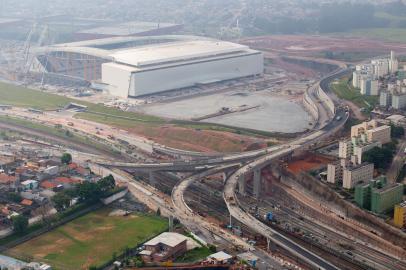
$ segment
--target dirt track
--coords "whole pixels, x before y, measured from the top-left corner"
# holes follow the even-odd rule
[[[84,143],[70,141],[70,140],[55,136],[50,134],[26,127],[19,125],[1,122],[0,123],[0,129],[7,129],[15,131],[32,136],[41,138],[41,139],[50,141],[67,146],[75,150],[82,151],[97,155],[101,155],[110,157],[114,158],[118,158],[119,156],[109,151],[100,149],[94,148]]]
[[[304,56],[309,55],[313,55],[316,53],[322,53],[326,51],[339,52],[352,52],[357,51],[376,52],[380,52],[384,54],[389,54],[390,49],[400,53],[406,53],[406,44],[402,43],[388,42],[363,38],[348,38],[342,37],[340,38],[323,36],[309,35],[274,35],[272,36],[264,36],[242,39],[241,42],[250,46],[256,49],[261,49],[277,53],[302,55]]]

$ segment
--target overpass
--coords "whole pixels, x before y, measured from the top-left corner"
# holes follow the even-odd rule
[[[261,169],[265,167],[279,159],[288,157],[296,152],[309,148],[317,144],[320,140],[333,134],[342,127],[350,115],[341,108],[336,108],[335,105],[324,91],[328,89],[328,84],[337,77],[342,76],[341,71],[345,74],[348,70],[340,71],[321,81],[317,94],[322,102],[326,103],[326,109],[329,110],[330,121],[315,131],[310,133],[303,137],[283,145],[268,148],[268,149],[230,155],[209,157],[196,160],[184,160],[150,164],[118,163],[118,162],[97,164],[111,167],[115,167],[128,170],[142,170],[151,172],[150,181],[153,181],[153,171],[182,171],[201,172],[179,183],[173,190],[172,195],[172,200],[176,208],[176,212],[182,213],[192,213],[188,219],[193,224],[200,224],[194,219],[191,209],[187,207],[183,199],[183,193],[191,183],[200,177],[210,173],[217,172],[224,169],[230,169],[227,165],[235,169],[235,163],[242,163],[251,162],[243,166],[226,179],[223,196],[231,216],[247,226],[257,233],[262,235],[317,269],[334,270],[338,268],[322,258],[292,241],[278,232],[264,224],[248,213],[240,206],[236,194],[237,185],[241,193],[245,193],[245,179],[247,174],[254,173],[254,196],[259,197],[261,189]],[[315,92],[310,95],[315,97]],[[226,166],[219,168],[216,166]]]
[[[327,108],[333,116],[331,120],[319,130],[313,132],[301,138],[281,146],[280,150],[266,155],[255,160],[243,166],[231,175],[226,181],[223,194],[224,199],[231,216],[243,224],[290,252],[317,269],[335,270],[339,268],[310,251],[307,250],[258,220],[242,208],[239,203],[236,193],[237,186],[240,193],[245,193],[246,175],[253,173],[254,176],[253,191],[255,197],[259,197],[261,190],[261,169],[280,159],[288,157],[299,151],[307,149],[317,144],[321,140],[330,136],[342,128],[349,117],[349,113],[344,111],[342,108],[336,106],[324,91],[328,89],[330,82],[348,73],[348,68],[334,73],[321,81],[318,91],[319,98],[326,104]]]
[[[340,120],[334,120],[321,130],[286,145],[281,150],[262,157],[242,167],[230,176],[227,180],[224,189],[223,196],[231,216],[258,233],[290,252],[317,269],[333,270],[340,269],[312,252],[307,250],[258,220],[250,214],[245,211],[239,204],[236,193],[237,185],[240,193],[245,193],[245,186],[246,176],[253,172],[254,174],[254,188],[253,190],[254,196],[259,197],[261,189],[261,169],[280,159],[291,155],[296,151],[307,148],[315,142],[331,135],[343,126],[349,117],[349,113],[344,113],[344,117]],[[341,116],[342,111],[336,112]]]
[[[253,151],[240,153],[222,157],[207,157],[195,160],[177,160],[168,162],[152,163],[136,163],[114,162],[109,161],[105,160],[96,160],[95,163],[105,166],[110,167],[114,167],[130,171],[134,170],[151,172],[149,171],[163,171],[186,172],[194,172],[203,170],[211,168],[217,165],[223,165],[233,163],[243,163],[248,161],[284,148],[286,146],[274,146],[270,148]]]

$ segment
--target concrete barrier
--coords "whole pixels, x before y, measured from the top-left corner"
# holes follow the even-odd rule
[[[127,188],[110,196],[106,198],[102,199],[101,200],[104,205],[107,205],[112,203],[113,202],[122,198],[128,193],[128,189]]]
[[[335,115],[336,111],[335,103],[334,102],[326,92],[319,86],[318,91],[318,95],[320,99],[327,107],[331,114],[331,115]]]
[[[305,108],[310,114],[314,119],[316,122],[319,118],[319,114],[318,107],[310,96],[308,92],[308,90],[307,89],[305,93],[303,96],[303,104]]]

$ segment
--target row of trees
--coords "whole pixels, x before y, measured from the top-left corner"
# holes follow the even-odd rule
[[[107,196],[109,192],[115,188],[115,181],[114,176],[110,175],[101,179],[96,183],[86,181],[77,185],[72,189],[65,190],[56,194],[52,199],[54,206],[58,212],[62,212],[71,206],[71,201],[76,198],[83,203],[93,203],[103,197]]]

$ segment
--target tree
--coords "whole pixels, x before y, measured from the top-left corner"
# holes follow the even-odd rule
[[[50,203],[47,203],[43,204],[36,209],[31,212],[36,216],[40,216],[43,223],[45,224],[52,225],[46,220],[48,220],[51,214],[52,213],[50,213],[53,207],[52,206]]]
[[[72,155],[69,153],[64,153],[61,158],[61,162],[64,164],[70,164],[72,161]]]
[[[102,192],[104,193],[112,189],[114,189],[115,185],[116,185],[114,177],[111,174],[101,179],[97,182],[97,184]]]
[[[394,138],[399,138],[403,137],[405,133],[404,128],[400,126],[396,126],[392,124],[390,125],[391,129],[391,137]]]
[[[17,203],[21,202],[23,198],[17,193],[15,192],[11,192],[7,194],[7,199],[12,201],[16,203]]]
[[[68,196],[65,192],[61,192],[59,193],[58,193],[51,199],[54,205],[55,209],[59,212],[61,212],[68,208],[70,206],[71,198],[72,197]]]
[[[216,246],[212,245],[209,245],[209,250],[214,253],[218,251],[217,250]]]
[[[100,198],[102,193],[100,189],[99,185],[89,182],[86,181],[78,186],[78,194],[80,201],[85,202],[95,201],[96,200]]]
[[[13,229],[15,233],[20,234],[24,233],[28,227],[29,221],[28,223],[28,218],[22,215],[19,215],[12,218],[13,228]]]
[[[363,161],[373,163],[376,169],[385,169],[388,167],[392,160],[394,153],[393,155],[393,151],[390,147],[386,146],[381,147],[383,148],[375,147],[368,151],[364,153],[363,157]]]

